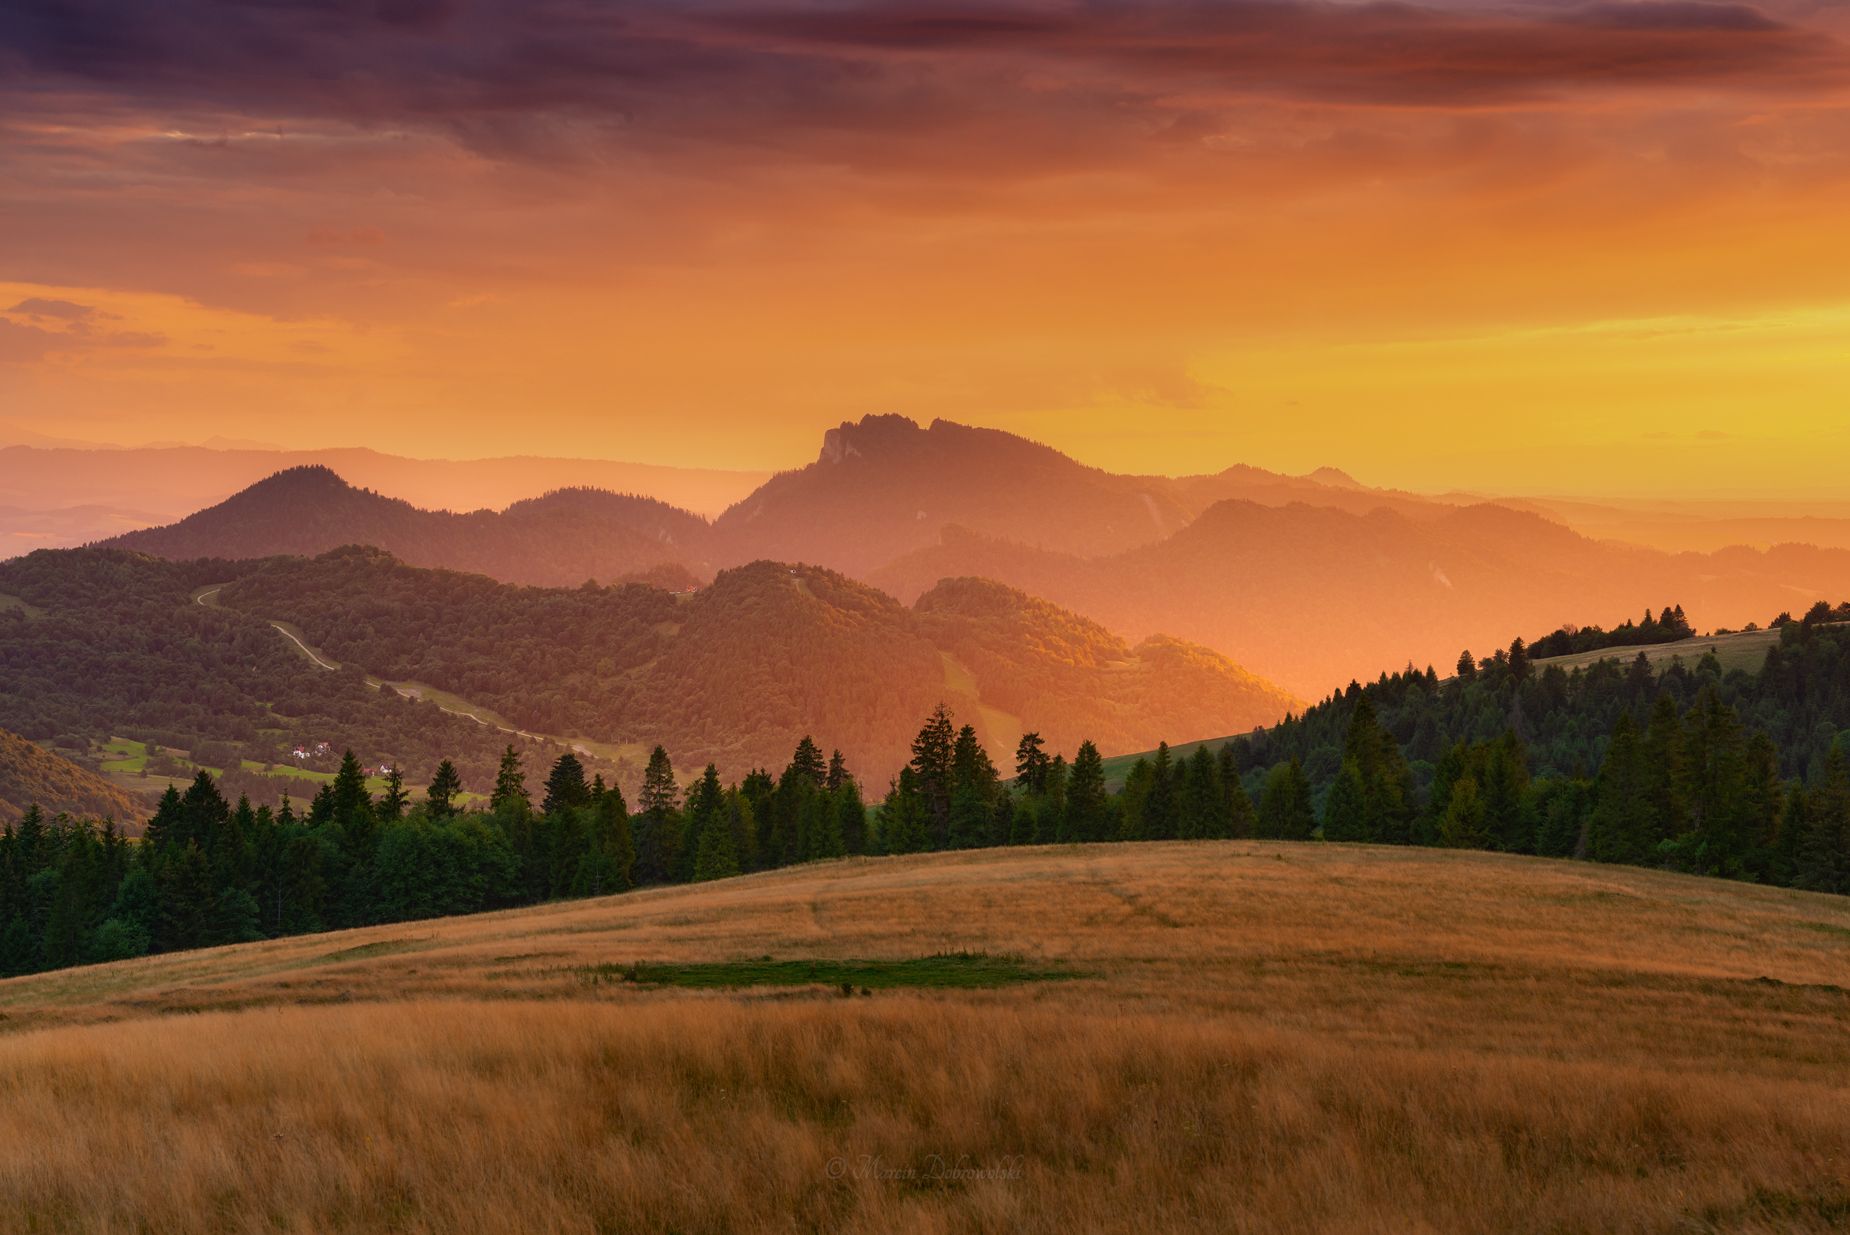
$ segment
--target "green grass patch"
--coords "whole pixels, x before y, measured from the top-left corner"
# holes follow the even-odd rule
[[[770,957],[720,962],[607,964],[582,967],[575,971],[588,983],[620,982],[648,986],[711,989],[769,986],[826,986],[848,991],[903,988],[980,989],[1079,976],[1062,968],[1031,965],[1021,957],[960,952],[897,960],[869,959],[774,959]]]
[[[413,950],[430,941],[432,936],[426,935],[416,937],[381,940],[353,946],[318,956],[307,962],[307,966],[345,962]]]
[[[149,756],[147,745],[142,742],[112,736],[108,742],[102,743],[98,751],[100,772],[107,773],[138,774],[146,767]]]

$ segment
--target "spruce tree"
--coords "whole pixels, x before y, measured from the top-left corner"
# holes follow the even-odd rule
[[[1519,685],[1529,680],[1531,672],[1531,659],[1526,643],[1521,637],[1517,637],[1512,643],[1508,651],[1507,661],[1510,680]]]
[[[738,875],[739,869],[731,818],[715,765],[709,762],[701,779],[690,792],[687,804],[688,830],[696,839],[696,850],[691,877],[698,882]]]
[[[1151,760],[1146,757],[1139,757],[1128,770],[1117,795],[1118,825],[1114,839],[1125,842],[1136,842],[1150,839],[1147,810],[1154,774]]]
[[[1322,822],[1322,835],[1324,840],[1353,842],[1375,840],[1370,834],[1368,818],[1368,795],[1360,765],[1353,757],[1344,761],[1327,797]]]
[[[1219,759],[1206,745],[1198,747],[1184,764],[1180,822],[1176,833],[1186,839],[1220,839],[1232,836],[1234,823],[1231,799],[1223,784]]]
[[[427,790],[426,799],[427,813],[434,819],[448,818],[456,814],[459,808],[455,800],[462,790],[462,782],[454,764],[448,759],[443,759],[440,763]]]
[[[793,754],[787,773],[791,778],[800,780],[811,788],[819,791],[825,788],[827,768],[819,747],[807,733],[800,740]]]
[[[346,831],[369,830],[374,821],[373,804],[366,786],[365,772],[351,749],[345,751],[337,772],[330,786],[333,810],[333,821]]]
[[[376,805],[375,812],[378,819],[382,824],[395,823],[402,819],[409,805],[409,796],[405,790],[403,773],[395,763],[387,772],[384,792]],[[282,808],[288,811],[288,804],[286,796]]]
[[[1274,765],[1267,777],[1258,807],[1258,835],[1269,838],[1292,840],[1308,840],[1313,836],[1316,826],[1309,784],[1300,761],[1294,758]]]
[[[1110,804],[1107,798],[1103,762],[1097,748],[1089,739],[1080,743],[1066,780],[1064,825],[1057,838],[1064,841],[1088,842],[1106,839],[1111,822]]]
[[[891,854],[902,854],[922,852],[930,848],[930,825],[924,797],[919,787],[916,772],[908,766],[903,768],[892,783],[879,811],[879,838],[881,851]]]
[[[1047,771],[1045,791],[1040,795],[1035,813],[1033,843],[1050,844],[1064,839],[1070,769],[1063,755],[1055,754]]]
[[[1227,821],[1227,836],[1235,839],[1255,836],[1258,824],[1257,810],[1239,775],[1228,773],[1228,761],[1221,761],[1221,780],[1225,796],[1225,817]]]
[[[913,741],[911,766],[924,802],[935,847],[943,848],[948,838],[950,802],[955,741],[955,731],[949,712],[941,703],[930,716]]]
[[[658,745],[651,753],[638,801],[638,812],[632,820],[636,849],[636,881],[644,884],[668,882],[679,877],[684,850],[678,788],[671,761],[664,748]]]
[[[1023,735],[1017,746],[1015,767],[1017,781],[1031,793],[1044,793],[1050,758],[1045,752],[1043,739],[1038,732],[1028,732]]]
[[[652,751],[646,768],[638,805],[639,812],[647,814],[669,814],[678,810],[679,790],[669,756],[663,746],[657,745]]]
[[[1486,822],[1486,806],[1474,777],[1467,773],[1456,781],[1448,798],[1446,809],[1437,824],[1437,843],[1445,847],[1481,849],[1489,847],[1492,832]]]
[[[577,809],[590,804],[594,796],[593,788],[587,785],[583,765],[574,752],[566,751],[556,760],[547,778],[541,812],[548,815]]]
[[[1833,748],[1827,759],[1823,780],[1807,798],[1803,833],[1798,846],[1794,886],[1822,892],[1850,895],[1850,766],[1841,748]]]
[[[185,844],[183,812],[179,791],[173,784],[169,783],[144,829],[140,850],[143,855],[152,859],[162,855],[171,847]],[[28,861],[22,853],[21,862]]]
[[[863,854],[867,852],[867,830],[866,807],[858,785],[852,776],[844,776],[834,795],[837,829],[845,854]]]
[[[1594,806],[1589,819],[1588,853],[1597,861],[1638,864],[1646,860],[1654,848],[1654,812],[1647,798],[1648,789],[1640,740],[1629,714],[1621,714],[1614,727],[1612,738],[1596,782]]]
[[[1747,743],[1734,710],[1722,702],[1713,686],[1707,688],[1689,716],[1680,767],[1679,797],[1686,811],[1686,830],[1674,848],[1678,866],[1694,873],[1738,877],[1747,871],[1759,824],[1749,818]]]
[[[500,759],[497,775],[489,800],[489,811],[504,818],[519,818],[531,810],[530,798],[527,791],[521,757],[510,742],[506,747]]]
[[[740,872],[759,870],[758,847],[758,832],[754,800],[738,787],[727,790],[729,824],[734,838],[734,847]],[[847,783],[852,786],[851,777]]]
[[[156,880],[160,918],[156,942],[161,951],[197,948],[218,942],[213,932],[218,918],[217,893],[213,885],[209,863],[203,850],[196,841],[189,839],[161,863]]]
[[[952,797],[949,843],[953,849],[969,849],[981,847],[988,843],[992,816],[978,783],[973,777],[960,777],[957,781]]]
[[[1367,692],[1358,692],[1344,742],[1344,761],[1339,776],[1353,763],[1361,792],[1359,813],[1352,821],[1346,815],[1338,821],[1340,835],[1333,835],[1326,829],[1324,838],[1407,844],[1412,840],[1414,812],[1410,769],[1392,736],[1381,726]]]
[[[1173,758],[1166,741],[1159,744],[1150,766],[1151,777],[1144,805],[1144,832],[1148,839],[1161,840],[1174,839],[1178,832],[1178,794]]]
[[[1485,847],[1493,847],[1506,852],[1531,852],[1534,844],[1533,824],[1525,810],[1525,800],[1531,783],[1524,745],[1513,731],[1506,730],[1502,736],[1484,748],[1480,757],[1481,778],[1477,787],[1481,793],[1483,825],[1485,832]]]
[[[820,791],[810,791],[805,794],[799,806],[798,832],[803,860],[811,861],[843,856],[844,846],[839,831],[839,817],[832,797]]]
[[[636,858],[635,845],[630,819],[621,793],[613,787],[596,797],[594,801],[582,809],[589,818],[588,843],[573,880],[573,891],[579,895],[597,896],[622,891],[632,886]]]

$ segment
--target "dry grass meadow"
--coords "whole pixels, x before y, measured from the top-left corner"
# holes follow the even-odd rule
[[[590,902],[223,949],[0,982],[0,1226],[11,1232],[753,1232],[757,1231],[1818,1232],[1850,1228],[1850,901],[1638,871],[1464,853],[1232,842],[1002,851],[838,863]],[[1008,954],[1063,977],[983,989],[882,990],[846,998],[831,986],[696,990],[590,979],[586,967],[767,957],[902,960],[961,950]]]

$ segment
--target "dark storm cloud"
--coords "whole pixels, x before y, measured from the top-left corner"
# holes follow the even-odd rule
[[[1635,0],[1594,4],[1569,12],[1563,20],[1594,26],[1639,30],[1743,31],[1760,32],[1781,30],[1783,25],[1758,10],[1739,4],[1664,1],[1657,3],[1641,3]]]
[[[638,147],[702,139],[788,149],[854,134],[908,135],[1004,118],[1043,141],[1063,124],[1101,132],[1176,118],[1175,95],[1434,109],[1542,103],[1580,90],[1705,85],[1773,91],[1812,89],[1846,80],[1844,49],[1829,34],[1786,24],[1748,5],[1672,0],[1474,9],[1283,0],[1218,3],[954,5],[925,2],[767,7],[713,3],[439,0],[171,0],[0,0],[0,101],[21,110],[70,108],[73,92],[130,111],[249,117],[253,122],[337,123],[436,130],[492,156],[549,156],[578,144],[625,141]]]

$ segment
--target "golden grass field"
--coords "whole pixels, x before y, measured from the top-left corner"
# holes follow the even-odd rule
[[[1014,850],[837,862],[697,887],[156,958],[0,983],[0,1226],[11,1232],[730,1232],[735,1231],[1822,1232],[1850,1227],[1850,900],[1646,872],[1470,853],[1254,841]],[[577,966],[758,957],[908,959],[962,948],[1009,954],[1074,976],[985,990],[664,989],[586,980]]]

